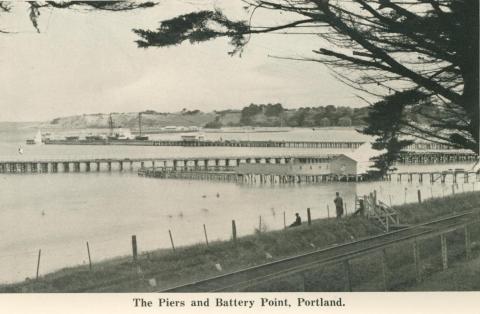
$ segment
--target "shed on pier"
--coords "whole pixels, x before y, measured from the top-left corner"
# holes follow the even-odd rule
[[[321,156],[323,157],[307,158],[299,157],[290,159],[290,162],[284,163],[241,163],[236,168],[236,172],[240,174],[262,174],[285,175],[326,175],[330,174],[330,166],[331,156]]]
[[[358,162],[354,159],[350,157],[343,154],[338,156],[330,161],[330,174],[337,175],[355,175],[359,174],[358,169]]]
[[[365,174],[372,169],[374,163],[370,158],[376,157],[384,153],[384,150],[380,151],[373,149],[371,143],[367,142],[367,143],[362,144],[359,148],[352,152],[339,155],[338,157],[332,160],[331,164],[332,174],[341,175],[345,174],[352,175],[360,175]]]
[[[369,159],[384,152],[372,149],[370,143],[365,143],[356,150],[350,153],[346,153],[337,155],[328,155],[312,157],[298,157],[290,158],[290,162],[284,163],[241,163],[236,167],[235,171],[240,174],[255,174],[278,175],[299,175],[312,176],[323,175],[346,176],[356,176],[364,174],[370,169],[374,162]]]

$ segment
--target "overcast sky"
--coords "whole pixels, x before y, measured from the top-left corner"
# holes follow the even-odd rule
[[[0,121],[34,121],[51,119],[55,117],[85,113],[138,111],[149,109],[159,111],[178,111],[184,108],[208,111],[242,107],[251,103],[281,103],[288,108],[334,104],[332,105],[365,106],[364,102],[357,98],[354,91],[334,79],[323,65],[315,63],[273,59],[267,55],[290,56],[310,56],[311,49],[318,49],[322,44],[315,35],[265,35],[252,37],[242,57],[227,55],[231,48],[226,38],[195,45],[187,43],[177,47],[140,49],[133,41],[137,38],[131,28],[156,28],[159,21],[199,9],[213,9],[214,5],[223,9],[232,16],[245,16],[240,1],[212,1],[208,0],[172,1],[163,0],[157,7],[133,12],[88,12],[84,10],[43,10],[40,20],[41,34],[36,33],[29,20],[27,8],[23,3],[16,3],[11,14],[2,14],[0,28],[18,32],[10,35],[0,34],[0,82]],[[253,17],[265,20],[265,16],[257,15]]]

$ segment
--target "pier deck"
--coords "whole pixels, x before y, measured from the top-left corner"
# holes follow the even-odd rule
[[[0,160],[0,173],[31,173],[80,172],[99,171],[105,168],[110,172],[115,168],[121,171],[125,170],[125,165],[129,165],[129,169],[133,169],[134,165],[139,165],[141,169],[149,167],[171,168],[176,171],[190,171],[200,167],[204,170],[217,170],[221,167],[226,167],[240,164],[241,162],[248,163],[288,163],[294,158],[308,159],[313,161],[317,159],[332,158],[338,155],[333,154],[315,155],[297,155],[281,153],[277,154],[263,155],[224,156],[194,157],[175,157],[171,158],[159,157],[129,158],[98,158],[94,157],[72,158],[54,158],[27,160]]]
[[[143,146],[172,146],[195,147],[239,147],[262,148],[328,148],[351,149],[356,149],[366,142],[362,141],[293,141],[256,141],[234,140],[213,141],[209,140],[194,141],[176,140],[94,140],[50,140],[45,140],[45,144],[50,145],[120,145]]]

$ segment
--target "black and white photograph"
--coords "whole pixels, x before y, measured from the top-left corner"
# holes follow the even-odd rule
[[[375,292],[377,296],[408,292],[480,292],[479,0],[159,0],[155,1],[0,1],[0,296],[113,294],[127,298],[130,309],[194,308],[261,310],[326,310],[348,308],[348,297],[360,292]],[[184,293],[194,293],[205,297],[183,300]]]

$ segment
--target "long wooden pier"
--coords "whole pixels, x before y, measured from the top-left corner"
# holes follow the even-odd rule
[[[210,180],[246,183],[275,184],[310,183],[351,182],[368,181],[368,176],[360,174],[356,175],[351,174],[326,174],[320,175],[298,174],[291,174],[287,175],[281,174],[250,173],[244,174],[235,172],[236,167],[231,165],[227,166],[223,166],[195,167],[180,168],[168,167],[144,168],[140,169],[137,173],[141,176],[156,178],[169,179]],[[444,183],[448,180],[454,184],[461,183],[480,182],[480,173],[471,171],[461,171],[444,171],[422,172],[402,172],[389,174],[382,179],[385,181],[393,181],[402,182],[406,180],[410,183],[416,182],[421,183]]]
[[[443,150],[439,151],[419,150],[412,150],[408,151],[401,152],[397,163],[402,164],[436,164],[462,162],[472,162],[478,160],[478,155],[477,155],[470,151],[464,150]]]
[[[126,169],[133,169],[135,165],[141,169],[149,167],[153,169],[167,169],[180,172],[183,171],[197,171],[200,169],[207,172],[216,171],[225,171],[228,167],[238,165],[242,163],[287,163],[296,158],[308,159],[314,161],[317,159],[332,158],[338,155],[306,156],[300,156],[286,154],[280,155],[272,155],[266,156],[238,156],[216,157],[192,157],[166,158],[162,157],[128,158],[77,158],[44,159],[30,160],[0,160],[0,173],[45,173],[68,172],[81,172],[100,171],[105,170],[109,171],[116,170],[122,171]]]
[[[138,163],[142,165],[150,159],[146,158],[138,159],[123,158],[90,158],[88,159],[52,159],[30,160],[10,160],[0,161],[0,173],[9,173],[13,174],[18,173],[42,173],[73,172],[85,172],[107,170],[112,172],[114,165],[118,165],[117,169],[121,171],[124,170],[125,165],[129,165],[132,170],[134,163]]]
[[[257,141],[235,140],[224,140],[220,141],[202,140],[195,141],[181,140],[110,140],[106,139],[102,140],[57,140],[47,139],[44,144],[51,145],[121,145],[144,146],[172,146],[195,147],[238,147],[261,148],[311,148],[356,149],[366,142],[363,141],[278,141]]]
[[[221,141],[201,140],[192,141],[184,140],[110,140],[106,139],[98,140],[55,140],[47,139],[44,144],[53,145],[119,145],[142,146],[170,146],[193,147],[236,147],[259,148],[278,148],[301,149],[336,149],[355,150],[365,143],[364,141],[263,141],[225,140]],[[476,161],[479,157],[472,152],[465,150],[450,149],[436,150],[432,150],[425,148],[418,148],[413,147],[401,153],[397,162],[400,164],[432,164]]]
[[[171,167],[163,168],[148,168],[140,169],[137,173],[141,176],[156,178],[169,179],[207,180],[208,181],[223,181],[241,183],[278,184],[310,183],[333,182],[337,182],[342,181],[346,182],[353,181],[365,181],[365,175],[349,175],[327,174],[320,175],[296,174],[277,174],[273,173],[269,174],[247,173],[237,173],[234,166],[221,166],[207,170],[200,168],[192,168],[187,171],[175,170]]]
[[[383,180],[390,181],[394,181],[401,182],[407,179],[407,182],[416,182],[421,183],[425,182],[434,183],[436,182],[445,183],[449,177],[454,184],[460,182],[467,183],[471,182],[480,181],[480,172],[476,172],[467,170],[448,170],[448,171],[414,172],[404,172],[392,173],[385,176]]]

